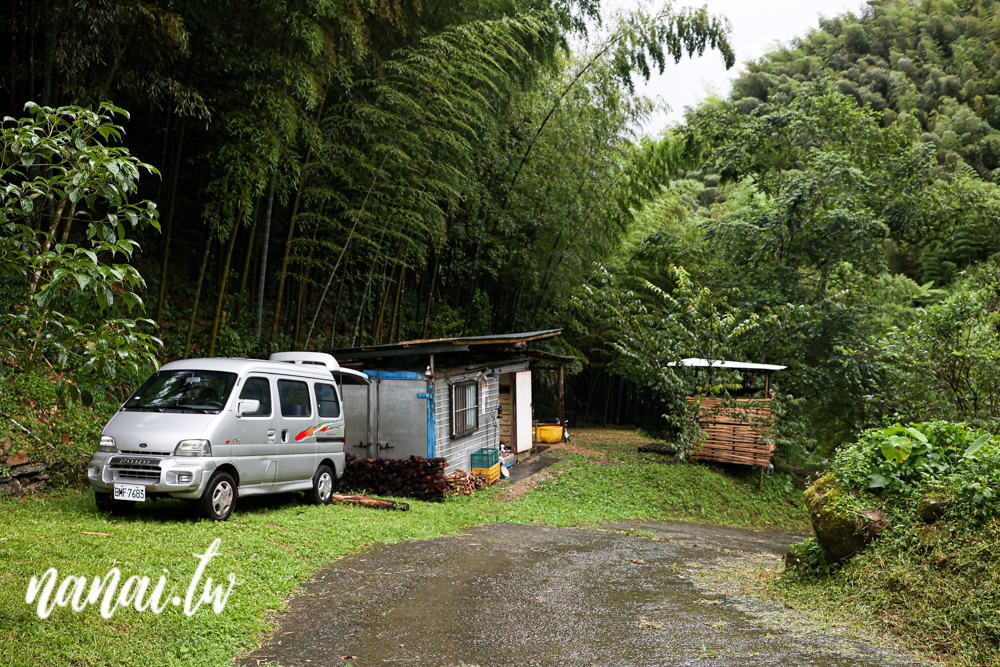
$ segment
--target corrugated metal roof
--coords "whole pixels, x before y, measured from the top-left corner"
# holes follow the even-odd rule
[[[665,364],[669,366],[706,367],[739,370],[749,370],[772,371],[784,370],[788,367],[783,365],[764,364],[745,362],[721,360],[714,360],[694,358],[683,359],[678,362],[672,362]]]
[[[448,350],[461,351],[480,346],[487,346],[510,345],[519,347],[529,342],[552,339],[561,334],[562,329],[478,336],[431,339],[405,341],[391,344],[345,348],[324,351],[339,358],[346,358],[354,354],[378,352],[391,353],[406,350],[411,350],[415,352],[426,351],[430,348],[445,348],[436,351],[443,351]]]

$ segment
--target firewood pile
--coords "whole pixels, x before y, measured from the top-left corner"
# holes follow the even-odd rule
[[[455,496],[462,495],[468,495],[487,486],[488,482],[484,476],[460,470],[444,477],[447,484],[449,493]]]
[[[447,491],[447,485],[445,480],[446,458],[427,458],[412,456],[405,459],[360,459],[349,454],[344,474],[339,483],[342,489],[361,490],[373,494],[415,498],[425,500],[443,501]]]

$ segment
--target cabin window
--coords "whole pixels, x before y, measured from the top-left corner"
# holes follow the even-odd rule
[[[478,427],[478,392],[476,382],[466,382],[452,385],[451,390],[452,420],[452,437],[459,437],[474,432]]]

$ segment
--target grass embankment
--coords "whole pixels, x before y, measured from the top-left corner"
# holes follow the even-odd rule
[[[99,514],[88,491],[65,490],[31,498],[0,501],[0,665],[224,665],[251,647],[271,628],[271,620],[292,592],[326,562],[375,544],[458,533],[464,526],[497,521],[583,526],[624,519],[684,519],[760,528],[802,529],[807,525],[800,498],[782,479],[768,479],[762,494],[751,476],[745,481],[701,465],[667,464],[659,455],[635,454],[635,446],[645,440],[625,430],[581,431],[574,443],[602,452],[602,458],[555,451],[563,460],[551,467],[531,491],[513,499],[500,487],[492,487],[473,495],[436,503],[412,501],[409,513],[385,512],[349,506],[314,507],[302,505],[296,496],[247,499],[226,524],[195,520],[191,507],[179,501],[148,502],[130,518],[120,519]],[[148,576],[155,582],[166,568],[168,581],[182,597],[197,563],[193,555],[203,553],[215,538],[221,538],[221,551],[205,572],[218,582],[233,572],[238,582],[224,610],[217,616],[204,607],[189,619],[178,607],[168,606],[160,615],[126,609],[105,620],[93,606],[79,613],[59,607],[44,621],[24,601],[29,579],[55,567],[61,575],[105,576],[111,567],[119,568],[123,576]]]
[[[868,551],[858,554],[825,577],[794,568],[784,571],[763,567],[743,583],[743,593],[845,620],[872,632],[886,632],[902,639],[915,650],[931,652],[953,665],[1000,665],[1000,520],[994,518],[976,527],[963,522],[939,522],[927,527],[917,522],[888,529]]]
[[[32,461],[42,460],[78,463],[81,456],[89,456],[95,449],[103,426],[121,403],[107,396],[95,397],[91,406],[84,406],[78,399],[69,403],[59,399],[52,378],[33,372],[12,372],[8,367],[6,376],[0,377],[0,418],[0,464],[6,454],[24,450]],[[24,433],[17,424],[29,430],[31,435]]]
[[[796,552],[797,563],[779,578],[774,574],[761,573],[766,592],[782,601],[853,617],[856,622],[900,636],[914,649],[932,651],[958,665],[999,665],[1000,661],[1000,515],[996,492],[1000,485],[1000,437],[966,424],[935,421],[894,425],[863,432],[856,442],[839,448],[826,477],[805,493],[821,534]],[[853,548],[847,532],[867,525],[857,520],[871,510],[882,511],[887,526],[867,549],[849,556]],[[842,565],[830,563],[850,556]]]

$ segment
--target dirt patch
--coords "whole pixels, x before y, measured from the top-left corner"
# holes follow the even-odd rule
[[[574,429],[570,432],[572,444],[587,448],[599,449],[603,451],[613,451],[634,452],[636,447],[649,441],[648,436],[644,437],[632,428],[609,428],[589,427],[587,428]]]
[[[559,474],[559,471],[554,471],[549,467],[519,482],[513,484],[508,488],[503,490],[499,495],[500,502],[508,502],[516,500],[535,489],[541,483]]]
[[[577,446],[567,443],[560,443],[549,446],[544,451],[546,454],[556,450],[568,451],[566,452],[592,456],[603,457],[603,453],[598,451]]]

